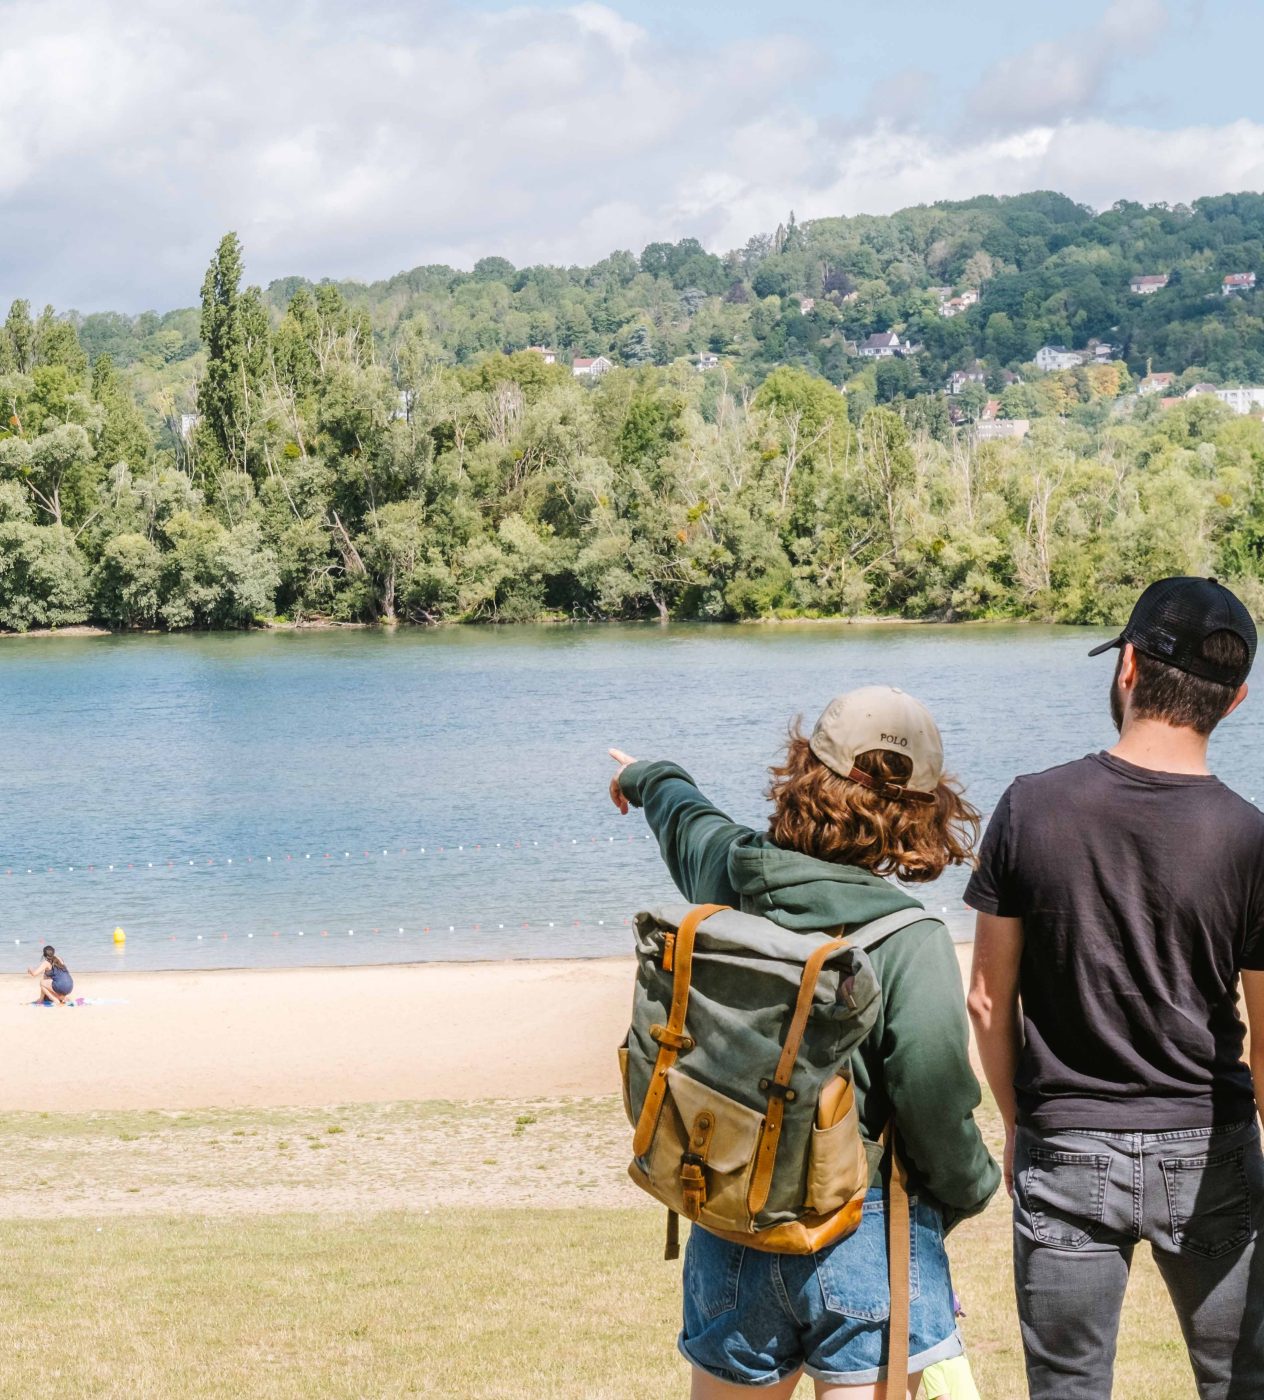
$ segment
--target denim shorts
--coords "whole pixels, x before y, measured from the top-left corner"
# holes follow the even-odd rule
[[[690,1231],[683,1270],[683,1325],[678,1345],[687,1360],[709,1374],[736,1385],[767,1386],[801,1369],[811,1378],[829,1383],[859,1385],[885,1379],[889,1304],[884,1192],[872,1188],[865,1198],[861,1225],[853,1235],[812,1255],[775,1255],[728,1242],[696,1226]],[[911,1200],[910,1318],[910,1373],[962,1353],[963,1346],[955,1321],[952,1289],[939,1209]]]

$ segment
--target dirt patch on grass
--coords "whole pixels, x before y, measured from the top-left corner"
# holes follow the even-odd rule
[[[31,1218],[33,1193],[55,1200],[60,1215],[166,1214],[331,1213],[390,1210],[433,1211],[456,1208],[612,1206],[638,1203],[646,1199],[625,1177],[631,1134],[619,1099],[612,1097],[362,1105],[328,1109],[0,1115],[0,1219]]]

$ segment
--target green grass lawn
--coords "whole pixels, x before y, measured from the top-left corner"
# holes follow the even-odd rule
[[[0,1397],[127,1397],[131,1400],[203,1400],[213,1397],[441,1397],[451,1400],[667,1400],[687,1394],[687,1369],[675,1351],[679,1265],[661,1261],[663,1214],[655,1208],[512,1209],[486,1212],[231,1216],[208,1221],[187,1215],[57,1219],[57,1197],[34,1193],[31,1222],[0,1221],[0,1308],[6,1324],[0,1346]],[[1025,1393],[1010,1284],[1007,1210],[999,1205],[950,1237],[954,1274],[968,1313],[964,1326],[984,1400],[1019,1400]],[[1195,1395],[1173,1314],[1149,1258],[1139,1255],[1125,1315],[1115,1400],[1179,1400]]]

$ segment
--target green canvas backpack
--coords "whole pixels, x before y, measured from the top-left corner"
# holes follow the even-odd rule
[[[931,917],[920,907],[904,909],[853,929],[805,935],[724,906],[706,905],[645,911],[634,919],[637,969],[632,1024],[619,1054],[626,1112],[634,1128],[631,1179],[669,1208],[667,1258],[678,1256],[678,1214],[736,1243],[776,1253],[811,1253],[857,1229],[872,1170],[860,1132],[849,1055],[874,1026],[882,991],[866,951],[901,929]],[[903,1176],[888,1129],[892,1358],[898,1376],[897,1338],[907,1341],[908,1206]]]

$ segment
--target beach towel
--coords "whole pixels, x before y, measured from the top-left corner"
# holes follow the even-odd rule
[[[91,998],[78,997],[69,999],[64,1005],[71,1006],[102,1006],[127,1004],[126,999]],[[50,1000],[38,1000],[30,1004],[36,1007],[50,1008],[58,1004]]]

